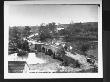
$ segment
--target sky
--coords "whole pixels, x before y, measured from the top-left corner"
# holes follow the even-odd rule
[[[47,23],[45,24],[49,23],[54,22],[57,24],[59,23],[64,24],[69,24],[71,21],[76,22],[97,22],[98,20],[98,6],[96,5],[60,5],[56,4],[58,5],[53,4],[55,5],[49,4],[51,5],[47,4],[43,4],[41,5],[35,4],[19,4],[14,5],[9,5],[8,8],[8,22],[10,26],[21,26],[32,25],[30,26],[35,25],[40,25],[42,23]]]

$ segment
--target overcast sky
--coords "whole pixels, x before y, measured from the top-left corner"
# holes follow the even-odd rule
[[[70,21],[77,22],[97,22],[98,20],[98,6],[96,5],[38,5],[26,4],[24,5],[9,5],[8,7],[9,23],[10,26],[25,25],[40,25],[42,23],[46,23],[46,24],[50,22],[54,22],[63,24],[67,23],[65,24],[72,22]]]

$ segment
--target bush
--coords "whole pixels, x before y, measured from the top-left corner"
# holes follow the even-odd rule
[[[27,52],[22,50],[17,52],[19,53],[16,55],[21,56],[26,56],[27,54]]]

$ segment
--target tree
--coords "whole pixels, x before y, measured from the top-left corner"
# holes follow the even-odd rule
[[[56,32],[56,25],[55,24],[57,23],[53,22],[48,24],[47,23],[46,27],[48,30],[49,34],[53,37],[55,36]]]
[[[65,36],[69,35],[70,32],[65,29],[60,30],[58,33],[60,36]]]
[[[31,34],[30,30],[32,29],[28,26],[25,26],[23,33],[23,37],[27,37],[26,38]]]
[[[28,49],[29,51],[28,42],[23,40],[22,32],[23,33],[18,27],[13,27],[12,29],[12,26],[10,30],[9,28],[9,51],[10,51],[14,50],[15,52],[19,51],[19,49],[26,51],[28,51]]]
[[[21,33],[20,29],[16,28],[18,27],[12,27],[14,28],[10,27],[9,30],[9,49],[12,49],[16,51],[18,46],[18,44],[20,44],[21,37]]]
[[[48,38],[50,38],[51,39],[55,37],[56,33],[56,26],[54,22],[53,22],[51,23],[50,23],[44,26],[44,24],[41,24],[40,28],[39,26],[39,34],[41,39],[39,40],[44,40],[44,41]]]

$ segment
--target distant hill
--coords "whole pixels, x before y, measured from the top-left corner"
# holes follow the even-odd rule
[[[31,27],[31,32],[34,33],[38,33],[38,26],[31,26],[30,29]]]
[[[31,28],[31,32],[34,33],[38,32],[38,26],[28,26]],[[20,29],[22,32],[26,26],[13,26],[8,28],[10,29],[10,30],[14,28]]]
[[[69,25],[73,25],[74,28],[74,25],[79,24],[81,24],[83,27],[88,28],[88,27],[91,28],[91,27],[94,28],[98,28],[98,22],[86,22],[84,23],[79,23],[67,24],[62,24],[56,25],[58,29],[59,28],[65,28],[65,30],[68,26],[69,28]],[[40,26],[28,26],[31,28],[31,32],[34,33],[38,33],[38,27]],[[8,29],[12,29],[16,27],[17,28],[21,30],[22,32],[24,30],[25,26],[15,26],[11,27]]]
[[[59,28],[66,28],[70,25],[68,24],[61,24],[56,26]]]
[[[17,28],[21,30],[24,30],[25,26],[11,26],[13,27],[9,27],[9,29]]]
[[[98,22],[84,22],[86,23],[82,23],[82,25],[89,25],[94,26],[98,26]]]
[[[72,25],[78,24],[85,25],[90,25],[94,27],[98,26],[98,22],[86,22],[84,23],[73,23]],[[56,26],[59,28],[65,28],[69,27],[70,24],[61,24]]]

